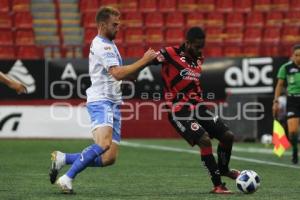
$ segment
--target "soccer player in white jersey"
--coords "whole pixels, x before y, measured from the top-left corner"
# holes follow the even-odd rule
[[[102,167],[111,165],[115,162],[120,138],[121,119],[119,107],[122,100],[122,95],[120,87],[121,81],[142,68],[156,57],[155,51],[150,49],[146,52],[143,57],[134,63],[126,66],[122,65],[122,60],[117,48],[113,41],[119,29],[120,21],[120,14],[117,9],[110,7],[101,7],[97,13],[96,18],[97,27],[98,31],[98,35],[94,38],[90,47],[89,62],[89,72],[92,84],[87,90],[87,107],[92,123],[92,130],[93,138],[95,143],[87,147],[80,153],[74,153],[72,154],[55,151],[51,153],[52,164],[49,175],[52,184],[55,182],[61,188],[64,193],[73,193],[72,182],[76,175],[89,166]],[[72,165],[67,172],[56,181],[56,179],[59,171],[64,165]]]

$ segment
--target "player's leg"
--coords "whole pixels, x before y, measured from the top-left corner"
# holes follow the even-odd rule
[[[292,146],[292,162],[295,164],[299,163],[298,162],[298,136],[297,132],[299,124],[299,120],[300,118],[296,118],[297,117],[293,118],[289,118],[288,121],[288,126],[289,136]]]

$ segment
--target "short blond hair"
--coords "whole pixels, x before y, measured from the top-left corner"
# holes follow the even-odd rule
[[[120,14],[119,10],[113,7],[107,6],[103,7],[99,7],[101,8],[97,11],[96,18],[96,23],[99,24],[101,22],[106,22],[110,17],[111,16],[120,16]]]

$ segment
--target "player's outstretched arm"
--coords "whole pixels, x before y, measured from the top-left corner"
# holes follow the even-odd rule
[[[6,75],[1,72],[0,73],[0,82],[4,83],[6,85],[17,92],[18,94],[25,93],[26,93],[26,88],[23,84],[18,81],[13,79]]]
[[[110,68],[109,71],[109,72],[115,79],[120,80],[126,79],[128,76],[132,74],[146,66],[149,62],[156,58],[157,54],[156,53],[153,49],[149,48],[145,53],[143,57],[134,63],[132,64],[120,67],[116,66]]]

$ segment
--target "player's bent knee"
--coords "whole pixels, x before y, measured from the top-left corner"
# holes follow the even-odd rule
[[[225,137],[224,135],[225,142],[229,143],[233,143],[234,139],[234,135],[231,131],[227,131],[226,133],[225,131]]]
[[[198,144],[200,148],[205,147],[211,147],[212,145],[211,140],[207,132],[205,132],[200,139],[199,138]]]

